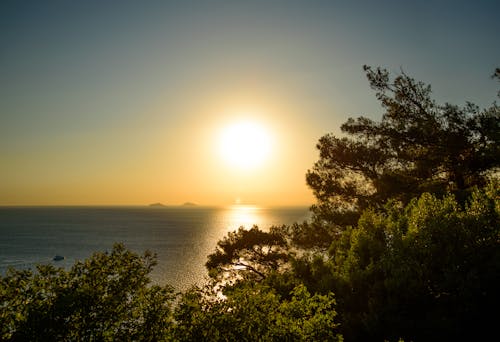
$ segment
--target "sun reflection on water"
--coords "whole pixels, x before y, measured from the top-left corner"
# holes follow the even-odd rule
[[[262,209],[256,206],[244,205],[235,205],[228,207],[227,220],[227,230],[233,230],[237,229],[242,226],[249,230],[253,225],[260,225],[262,222]]]

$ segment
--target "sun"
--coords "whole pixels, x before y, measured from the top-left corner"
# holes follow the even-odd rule
[[[271,150],[271,137],[268,131],[265,127],[257,122],[248,120],[244,120],[229,124],[222,129],[219,139],[219,151],[222,159],[232,166],[242,169],[252,169],[261,166],[269,157]]]

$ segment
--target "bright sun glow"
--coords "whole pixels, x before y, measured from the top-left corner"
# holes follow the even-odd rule
[[[249,121],[239,121],[225,127],[222,131],[219,142],[219,148],[222,158],[231,165],[243,169],[248,169],[258,167],[269,157],[271,150],[271,139],[269,134],[264,127],[255,122]]]

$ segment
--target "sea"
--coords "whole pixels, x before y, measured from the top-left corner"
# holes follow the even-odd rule
[[[148,250],[157,254],[157,264],[150,276],[153,282],[162,285],[169,284],[180,290],[184,290],[195,284],[201,285],[207,278],[207,271],[204,265],[209,254],[214,252],[218,241],[231,232],[242,226],[248,229],[255,225],[264,230],[268,230],[272,226],[305,221],[310,219],[310,213],[307,207],[264,207],[244,205],[236,205],[225,207],[179,206],[155,207],[0,207],[0,276],[5,275],[8,268],[25,269],[35,269],[37,264],[50,264],[68,269],[78,260],[84,260],[96,252],[110,251],[115,243],[123,243],[128,249],[141,254]],[[55,255],[64,256],[63,260],[53,261]]]

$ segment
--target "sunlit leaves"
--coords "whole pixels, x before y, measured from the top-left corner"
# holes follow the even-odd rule
[[[39,266],[36,273],[28,271],[12,271],[0,280],[0,312],[1,340],[10,340],[158,340],[164,338],[171,325],[170,309],[174,296],[170,287],[150,286],[148,275],[155,263],[155,257],[148,252],[141,257],[117,244],[110,253],[96,253],[90,258],[82,262],[78,262],[68,271],[45,265]]]
[[[426,193],[411,201],[406,207],[394,201],[387,204],[383,210],[365,210],[356,226],[345,230],[331,245],[328,259],[316,257],[312,259],[296,261],[294,272],[310,289],[322,292],[329,291],[336,293],[341,331],[348,340],[385,339],[396,340],[400,337],[410,340],[453,339],[486,335],[494,330],[493,316],[487,314],[488,310],[495,310],[499,300],[500,248],[500,188],[496,180],[484,187],[474,190],[465,205],[461,205],[450,193],[442,198]]]
[[[289,295],[289,299],[282,298],[271,288],[258,284],[252,284],[248,282],[230,291],[224,299],[220,298],[216,300],[205,297],[198,291],[191,291],[184,295],[175,314],[176,319],[179,323],[176,331],[175,339],[182,341],[207,340],[212,341],[306,341],[341,341],[342,337],[338,333],[338,325],[336,321],[335,302],[332,294],[324,295],[311,295],[304,286],[299,286],[293,289]]]

